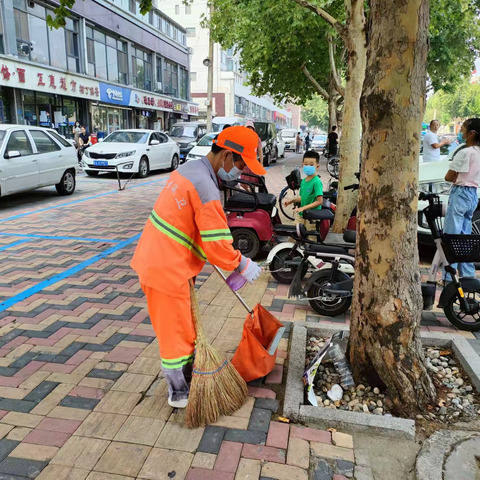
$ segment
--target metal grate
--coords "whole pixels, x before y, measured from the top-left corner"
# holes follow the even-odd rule
[[[449,263],[466,262],[480,262],[480,235],[466,235],[442,234],[442,245],[447,259]]]

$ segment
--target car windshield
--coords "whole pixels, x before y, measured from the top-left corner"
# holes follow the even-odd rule
[[[207,146],[211,147],[213,139],[217,137],[218,134],[216,133],[209,133],[211,134],[206,134],[199,142],[197,145],[200,146]]]
[[[118,131],[113,133],[112,133],[105,138],[103,142],[118,143],[131,143],[142,144],[146,142],[150,133],[141,131],[136,132],[132,131]]]
[[[295,138],[295,132],[286,132],[282,131],[281,134],[282,138]]]
[[[255,129],[258,136],[259,136],[262,141],[265,141],[268,137],[268,128],[269,124],[265,123],[255,123]]]
[[[170,132],[170,136],[175,137],[186,137],[195,138],[196,126],[192,125],[193,126],[175,126],[172,128]]]
[[[317,135],[314,137],[314,141],[325,141],[327,140],[327,136],[323,135]]]

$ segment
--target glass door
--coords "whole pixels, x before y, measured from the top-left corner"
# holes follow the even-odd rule
[[[107,113],[108,130],[108,134],[120,129],[120,114],[118,110],[110,109],[109,109]]]

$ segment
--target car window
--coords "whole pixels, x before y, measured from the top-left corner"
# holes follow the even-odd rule
[[[151,144],[152,141],[155,140],[159,141],[161,144],[161,142],[160,138],[159,138],[157,133],[152,133],[150,139],[149,143]]]
[[[73,144],[68,141],[56,132],[54,131],[50,131],[49,129],[48,133],[51,135],[60,143],[65,147],[69,147],[73,148]]]
[[[37,148],[38,153],[40,154],[44,153],[48,153],[56,151],[61,150],[61,147],[56,144],[53,139],[52,139],[44,132],[37,130],[30,130],[30,134],[34,141]]]
[[[117,131],[110,134],[104,139],[104,143],[110,143],[108,142],[117,143],[135,143],[142,144],[146,143],[149,136],[148,132],[138,131]]]
[[[259,136],[262,141],[266,141],[268,138],[268,124],[255,122],[254,124],[257,135]]]
[[[281,134],[282,138],[295,138],[295,133],[290,131],[282,131]]]
[[[178,126],[174,126],[170,132],[171,137],[190,137],[195,138],[196,127],[193,125],[188,125],[182,126],[176,125]]]
[[[17,130],[19,131],[12,132],[8,141],[5,153],[7,153],[10,151],[19,151],[22,156],[27,156],[33,154],[32,146],[30,141],[27,137],[25,131],[21,130]]]
[[[161,133],[158,133],[159,141],[162,143],[167,143],[169,139],[168,138],[165,134]]]
[[[218,136],[218,133],[209,133],[211,134],[207,134],[199,141],[198,146],[209,146],[211,147],[214,139]]]

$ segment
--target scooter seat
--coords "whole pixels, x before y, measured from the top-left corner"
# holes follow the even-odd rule
[[[341,254],[348,254],[348,249],[342,247],[332,246],[320,244],[306,244],[305,247],[305,252],[314,254],[318,253]]]
[[[334,219],[334,214],[331,210],[327,209],[323,209],[317,210],[308,210],[303,212],[303,218],[310,221],[315,222],[315,221],[332,220]]]
[[[356,242],[356,230],[347,230],[344,232],[343,239],[346,243],[355,244]]]
[[[290,225],[276,224],[273,229],[275,234],[282,236],[283,235],[289,236],[296,233],[296,225]]]
[[[238,193],[228,198],[225,204],[225,210],[234,209],[239,209],[250,210],[255,207],[255,198],[253,195],[246,193]],[[272,211],[276,204],[276,199],[275,195],[267,193],[257,193],[256,195],[258,199],[260,209],[270,212]]]

